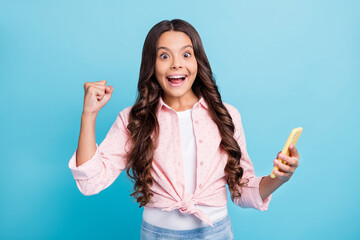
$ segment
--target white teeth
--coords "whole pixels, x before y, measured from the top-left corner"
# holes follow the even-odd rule
[[[170,76],[172,77],[167,77],[173,79],[185,78],[185,76]]]

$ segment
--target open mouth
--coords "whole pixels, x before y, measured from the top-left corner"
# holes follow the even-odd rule
[[[172,76],[167,76],[167,79],[170,83],[177,84],[181,83],[186,79],[187,75],[170,75]]]

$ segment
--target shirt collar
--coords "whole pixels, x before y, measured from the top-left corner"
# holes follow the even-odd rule
[[[208,109],[208,106],[204,98],[201,96],[198,102],[195,103],[193,107],[195,107],[200,104],[206,109]],[[174,110],[164,102],[162,97],[160,96],[158,105],[158,109],[163,109],[161,108],[165,107],[169,109],[170,109]]]

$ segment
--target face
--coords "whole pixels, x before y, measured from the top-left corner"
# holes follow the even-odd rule
[[[197,62],[194,53],[192,42],[188,35],[182,32],[174,31],[167,31],[162,34],[158,40],[156,61],[155,66],[155,74],[158,81],[164,92],[164,99],[170,100],[177,98],[182,98],[187,99],[195,96],[191,88],[197,74]]]

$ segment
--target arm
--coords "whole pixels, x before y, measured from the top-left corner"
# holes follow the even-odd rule
[[[278,188],[285,182],[281,180],[278,178],[271,178],[269,174],[268,176],[264,176],[260,182],[259,187],[259,192],[261,197],[263,201],[269,196]]]
[[[288,164],[283,164],[279,161],[275,159],[274,161],[274,165],[278,166],[278,167],[280,171],[275,170],[274,173],[276,177],[274,179],[269,176],[267,176],[263,177],[259,185],[259,191],[260,195],[263,200],[271,194],[284,183],[288,181],[291,177],[293,174],[295,170],[299,165],[299,154],[296,148],[292,145],[290,145],[289,148],[290,152],[290,156],[287,156],[281,153],[278,153],[277,159],[280,159],[286,162]]]
[[[78,147],[76,153],[76,167],[80,166],[89,160],[90,160],[96,151],[97,147],[96,145],[95,134],[95,126],[97,114],[85,113],[83,113],[81,117],[81,125],[79,138],[78,143]]]
[[[97,82],[86,82],[84,85],[84,103],[83,112],[81,118],[81,126],[78,144],[78,148],[76,152],[76,167],[78,167],[90,160],[95,153],[97,149],[97,145],[95,139],[95,124],[97,115],[100,110],[110,99],[112,95],[113,89],[111,86],[106,86],[106,80],[102,80]]]
[[[86,157],[85,162],[78,166],[76,166],[78,161],[77,156],[77,152],[81,150],[80,148],[75,151],[69,162],[69,167],[71,170],[77,185],[80,192],[87,196],[96,194],[110,186],[124,169],[126,168],[126,155],[132,144],[126,144],[129,138],[129,134],[126,128],[128,114],[130,107],[122,111],[117,117],[106,136],[99,146],[95,142],[95,151],[90,158]],[[91,147],[87,146],[88,150]]]
[[[234,203],[239,206],[243,208],[254,208],[262,211],[266,211],[271,200],[272,195],[270,194],[265,198],[261,198],[260,193],[259,186],[264,177],[257,177],[255,174],[254,168],[247,151],[246,142],[245,136],[241,120],[240,114],[235,107],[227,104],[228,110],[232,117],[234,124],[235,128],[234,137],[238,143],[240,147],[241,151],[241,155],[240,164],[243,169],[243,176],[241,182],[247,179],[248,181],[246,185],[239,188],[241,194],[241,198],[231,198]]]

